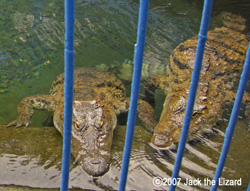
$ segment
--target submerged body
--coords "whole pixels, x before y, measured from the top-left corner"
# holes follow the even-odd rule
[[[243,67],[248,44],[246,37],[242,32],[245,28],[245,20],[239,16],[232,15],[225,12],[224,17],[225,26],[213,30],[208,32],[208,38],[206,43],[199,83],[189,131],[188,140],[193,140],[205,133],[210,133],[215,125],[222,116],[223,106],[226,102],[233,102],[236,95],[236,90],[239,78]],[[159,75],[149,78],[146,85],[146,97],[149,102],[154,102],[154,93],[156,89],[163,90],[166,96],[159,122],[156,126],[152,138],[152,143],[157,146],[165,148],[170,147],[174,144],[179,142],[182,127],[186,108],[190,82],[194,64],[197,42],[197,36],[180,44],[172,53],[167,68],[167,76]],[[244,97],[244,101],[250,101],[250,96],[246,93]]]
[[[114,76],[95,68],[79,68],[75,70],[74,76],[74,91],[73,112],[72,135],[72,154],[85,171],[92,176],[99,176],[104,174],[109,168],[109,162],[111,154],[111,148],[113,135],[113,131],[117,125],[117,117],[120,113],[128,111],[130,99],[125,96],[125,88],[121,81]],[[8,124],[7,126],[20,126],[24,125],[29,126],[34,109],[44,109],[53,112],[53,122],[58,131],[63,135],[64,105],[64,74],[60,74],[53,83],[50,91],[50,95],[37,95],[24,98],[18,106],[18,119]],[[139,100],[138,105],[138,115],[144,125],[150,128],[155,125],[153,118],[153,108],[145,101]]]

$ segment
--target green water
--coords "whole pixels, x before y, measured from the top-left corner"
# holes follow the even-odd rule
[[[0,124],[5,125],[17,117],[16,107],[24,97],[36,94],[48,94],[51,83],[57,75],[63,72],[64,14],[64,8],[63,1],[55,0],[14,0],[10,1],[0,0],[0,52],[4,52],[9,58],[0,61]],[[36,112],[30,128],[5,128],[1,125],[0,160],[1,169],[0,178],[0,190],[35,190],[41,187],[41,190],[56,189],[60,186],[61,152],[62,138],[53,127],[43,127],[48,125],[46,121],[50,115],[48,112]],[[75,38],[75,66],[80,67],[95,66],[99,64],[112,65],[118,63],[123,63],[126,59],[133,60],[134,45],[136,41],[136,33],[139,1],[131,0],[127,1],[121,0],[77,0],[76,5]],[[155,0],[150,2],[147,38],[144,58],[147,62],[165,65],[172,51],[178,44],[198,33],[202,8],[202,2],[198,0]],[[175,152],[161,152],[149,147],[150,135],[139,126],[136,131],[127,188],[136,190],[157,189],[151,182],[154,176],[170,177],[174,162]],[[112,158],[110,171],[101,178],[91,178],[78,167],[72,163],[70,186],[72,190],[84,189],[95,190],[110,190],[118,188],[125,130],[124,126],[116,129],[112,151]],[[203,178],[208,177],[212,179],[223,140],[221,133],[217,133],[208,140],[191,146],[196,152],[186,151],[181,176],[185,177],[189,175],[195,178]],[[240,121],[230,150],[230,154],[226,164],[224,176],[230,179],[242,178],[243,185],[238,190],[246,189],[249,179],[250,165],[248,161],[250,153],[249,147],[250,139],[247,133],[247,127],[244,122]],[[218,16],[220,12],[225,10],[241,14],[246,18],[250,18],[249,12],[250,4],[245,1],[231,1],[219,0],[214,3],[213,13],[211,21],[211,28],[222,25]],[[158,105],[158,114],[163,98],[161,94]],[[194,187],[198,190],[207,190],[209,187]],[[181,185],[180,189],[191,190]],[[225,127],[221,127],[220,131],[225,132]],[[227,191],[236,187],[226,187]],[[165,186],[159,189],[167,189]]]
[[[0,61],[0,96],[1,107],[0,124],[5,124],[16,117],[15,108],[18,102],[23,98],[29,95],[44,93],[48,93],[50,85],[57,75],[63,72],[64,38],[64,7],[62,1],[43,1],[32,0],[28,1],[1,1],[1,15],[7,15],[0,18],[1,36],[0,51],[5,52],[8,58]],[[118,63],[123,63],[126,59],[133,60],[134,45],[136,41],[136,37],[138,10],[138,2],[134,1],[76,1],[75,36],[75,63],[76,67],[94,66],[100,64],[110,65]],[[173,1],[167,3],[163,1],[153,2],[149,14],[147,42],[145,53],[145,60],[158,64],[166,64],[169,56],[172,51],[179,43],[192,36],[198,31],[201,10],[195,8],[191,10],[192,5],[185,1],[182,3],[186,8],[191,7],[189,13]],[[171,16],[175,13],[175,17]]]

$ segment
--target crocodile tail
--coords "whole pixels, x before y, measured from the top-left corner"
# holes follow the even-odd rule
[[[239,15],[237,15],[227,12],[222,12],[223,23],[225,27],[226,27],[239,32],[243,32],[246,28],[246,19]]]
[[[133,68],[133,62],[129,60],[126,59],[123,63],[117,63],[108,67],[107,66],[107,71],[112,74],[114,74],[119,78],[126,81],[130,81],[132,80]],[[144,61],[142,67],[141,79],[144,80],[152,76],[162,74],[162,75],[166,73],[166,65],[165,65],[161,63],[155,63],[147,61]],[[100,67],[99,65],[98,67]]]
[[[165,63],[157,62],[150,62],[146,60],[143,64],[142,67],[142,72],[141,77],[144,81],[145,80],[150,77],[157,75],[165,75],[166,73],[166,69],[167,65]]]

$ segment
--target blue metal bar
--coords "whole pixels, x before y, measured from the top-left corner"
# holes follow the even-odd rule
[[[247,191],[250,191],[250,181],[247,189]]]
[[[119,191],[121,191],[125,190],[126,183],[129,163],[131,152],[133,140],[134,130],[137,112],[137,106],[139,95],[140,84],[141,76],[141,71],[143,59],[143,55],[144,51],[146,35],[147,23],[149,0],[140,0],[139,21],[138,25],[137,38],[137,44],[135,45],[134,64],[133,77],[132,81],[131,98],[130,106],[128,116],[126,135],[123,156],[121,173],[119,187]]]
[[[213,0],[205,0],[204,3],[203,13],[202,18],[199,35],[198,39],[198,43],[196,51],[196,55],[193,72],[192,74],[189,93],[187,106],[184,119],[182,131],[181,135],[177,152],[177,156],[175,162],[175,164],[172,176],[172,180],[178,178],[185,146],[187,139],[189,127],[192,116],[193,110],[193,106],[195,101],[196,91],[198,86],[199,78],[204,50],[207,37],[207,33],[209,25],[210,17],[212,8]],[[170,191],[174,191],[176,186],[177,185],[171,184],[169,188]]]
[[[63,142],[63,151],[62,168],[61,191],[68,191],[69,173],[70,162],[71,150],[71,133],[72,117],[73,95],[74,73],[74,53],[75,55],[74,48],[74,19],[75,4],[74,0],[65,0],[65,53],[64,57],[65,67],[64,93],[64,119]]]
[[[250,71],[250,43],[249,45],[245,62],[241,76],[238,89],[236,98],[234,104],[231,114],[229,124],[226,130],[226,135],[225,135],[223,147],[221,153],[216,171],[214,178],[214,179],[216,183],[213,185],[212,186],[210,190],[213,191],[215,191],[217,189],[219,181],[219,179],[221,176],[226,159],[230,145],[235,127],[235,125],[237,121],[239,113],[242,100],[247,83]]]

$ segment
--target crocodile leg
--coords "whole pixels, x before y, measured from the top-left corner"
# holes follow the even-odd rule
[[[139,99],[138,102],[137,108],[138,116],[142,123],[145,128],[152,133],[153,133],[153,130],[157,123],[154,118],[154,111],[151,105],[145,101]],[[130,100],[130,98],[121,98],[114,102],[112,102],[112,104],[117,115],[118,114],[128,112],[129,108]]]
[[[154,111],[151,105],[147,102],[142,100],[138,100],[138,109],[137,107],[138,112],[138,116],[142,123],[145,128],[152,133],[153,133],[154,129],[154,128],[157,124],[159,122],[155,121],[154,116]]]
[[[161,75],[157,75],[149,78],[148,79],[145,86],[145,100],[149,102],[151,105],[155,106],[155,97],[154,99],[155,94],[155,90],[158,89],[162,90],[166,95],[166,90],[168,89],[169,85],[168,78],[165,76]]]
[[[24,125],[27,126],[30,124],[34,109],[44,109],[50,111],[54,111],[56,104],[55,102],[50,95],[34,95],[36,96],[32,96],[24,98],[19,104],[17,110],[18,114],[18,118],[7,125],[7,127],[14,126],[19,127]]]
[[[248,122],[249,122],[250,116],[250,95],[249,93],[245,91],[243,97],[242,102],[246,102],[247,103],[246,105],[245,114]],[[234,101],[237,95],[235,92],[229,91],[225,91],[226,93],[224,97],[224,100],[232,100],[233,97],[234,99]],[[250,124],[249,125],[250,127]]]

